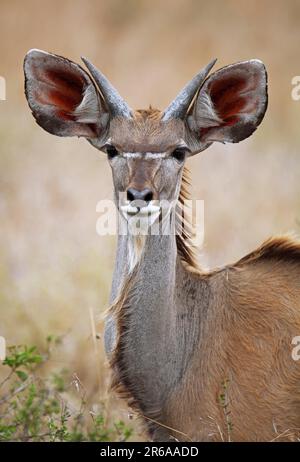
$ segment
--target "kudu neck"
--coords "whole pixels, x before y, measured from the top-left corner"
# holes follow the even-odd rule
[[[120,220],[116,256],[112,286],[110,301],[112,303],[120,293],[127,279],[134,273],[142,277],[146,289],[149,283],[154,287],[155,282],[165,281],[165,289],[170,288],[175,281],[175,271],[177,256],[176,236],[174,232],[170,232],[165,234],[161,233],[157,234],[155,230],[149,229],[147,235],[133,235],[128,232],[123,231],[127,229],[122,220]],[[175,220],[175,217],[170,217],[170,221]],[[172,225],[170,225],[170,230],[172,229]]]

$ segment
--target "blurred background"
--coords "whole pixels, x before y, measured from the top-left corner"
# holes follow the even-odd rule
[[[0,75],[6,78],[7,101],[0,101],[0,334],[6,338],[8,345],[26,343],[43,346],[47,335],[52,334],[62,339],[51,361],[53,367],[66,367],[77,375],[86,388],[90,404],[104,405],[107,413],[127,419],[126,405],[107,395],[108,372],[102,345],[102,325],[101,314],[107,308],[114,258],[115,238],[96,235],[96,204],[101,199],[113,197],[110,170],[105,155],[94,149],[83,139],[62,139],[49,135],[36,125],[24,97],[22,68],[24,55],[31,48],[39,48],[65,56],[77,62],[84,54],[105,73],[132,107],[165,107],[187,81],[204,65],[214,57],[218,58],[217,68],[237,61],[258,58],[265,63],[269,77],[269,107],[263,123],[252,137],[237,145],[214,145],[188,162],[192,174],[192,197],[205,200],[205,240],[201,252],[203,265],[213,267],[234,261],[255,248],[265,239],[274,234],[300,231],[300,103],[291,98],[293,76],[300,75],[300,1],[244,0],[159,0],[53,0],[46,2],[35,0],[0,0]],[[92,338],[92,325],[96,319],[99,340],[95,343]]]

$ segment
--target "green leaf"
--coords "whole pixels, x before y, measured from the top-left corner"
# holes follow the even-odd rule
[[[25,372],[20,370],[16,370],[15,372],[20,379],[20,380],[25,381],[27,380],[28,376]]]

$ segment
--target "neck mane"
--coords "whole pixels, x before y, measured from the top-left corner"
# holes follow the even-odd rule
[[[177,251],[179,256],[184,263],[195,270],[200,270],[199,266],[197,261],[196,250],[192,242],[194,232],[194,228],[192,223],[189,217],[184,216],[183,209],[184,202],[191,199],[189,190],[190,186],[190,174],[188,168],[184,167],[181,186],[178,200],[177,219],[177,226],[183,231],[175,235],[176,239]]]

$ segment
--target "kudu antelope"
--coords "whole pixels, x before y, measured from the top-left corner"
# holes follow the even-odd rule
[[[208,272],[197,266],[186,234],[147,235],[143,238],[129,234],[119,235],[111,295],[111,306],[106,323],[105,344],[113,375],[113,385],[142,418],[149,438],[155,441],[172,440],[212,441],[217,440],[261,440],[298,439],[300,432],[300,365],[292,359],[292,338],[300,334],[300,244],[288,238],[273,238],[236,263]],[[160,201],[182,201],[186,194],[185,163],[189,157],[206,149],[214,142],[238,142],[250,136],[261,122],[267,107],[267,78],[264,64],[258,60],[251,60],[227,66],[209,75],[215,61],[211,62],[192,79],[165,111],[150,109],[133,111],[103,75],[86,59],[82,59],[89,73],[77,64],[62,57],[32,49],[26,56],[24,65],[26,96],[34,117],[41,127],[54,135],[84,137],[96,148],[106,153],[112,170],[116,205],[122,209],[122,220],[127,223],[133,218],[142,220],[147,211],[160,221]],[[118,198],[120,192],[127,194],[120,206]],[[176,213],[174,207],[170,213],[172,218]],[[138,207],[135,201],[143,201]]]

